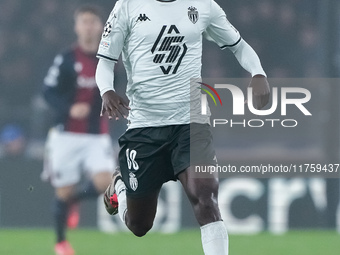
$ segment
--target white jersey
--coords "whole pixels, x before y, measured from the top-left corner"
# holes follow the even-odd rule
[[[174,0],[170,1],[152,0],[118,0],[105,26],[97,57],[117,61],[122,51],[122,56],[128,79],[127,90],[127,95],[130,101],[129,128],[150,127],[194,123],[209,123],[209,115],[201,115],[199,84],[192,84],[201,78],[202,37],[212,40],[218,44],[222,49],[236,45],[241,39],[239,33],[229,22],[223,10],[212,0]]]

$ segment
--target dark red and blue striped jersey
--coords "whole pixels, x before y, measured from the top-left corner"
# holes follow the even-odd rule
[[[60,54],[55,57],[53,64],[50,68],[47,75],[44,80],[44,87],[43,91],[44,97],[48,104],[54,109],[56,114],[55,119],[55,124],[60,126],[66,131],[80,133],[88,133],[95,134],[108,133],[108,122],[107,118],[100,117],[101,103],[102,101],[95,80],[95,74],[98,61],[95,54],[88,54],[82,51],[80,47],[76,45]],[[83,102],[91,104],[91,112],[87,118],[80,120],[72,118],[69,114],[70,108],[73,104],[79,102]]]

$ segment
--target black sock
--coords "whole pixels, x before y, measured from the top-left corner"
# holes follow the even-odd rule
[[[99,194],[96,189],[92,181],[90,180],[85,183],[78,188],[76,190],[72,200],[76,202],[80,200],[87,199],[96,198]]]
[[[66,202],[57,198],[56,197],[54,202],[53,209],[53,210],[55,222],[55,229],[57,237],[57,242],[60,242],[65,240],[66,224],[68,212],[69,205],[68,202]]]

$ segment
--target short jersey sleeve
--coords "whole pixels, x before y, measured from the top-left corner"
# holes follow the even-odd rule
[[[127,9],[126,4],[127,0],[119,0],[115,5],[104,27],[104,29],[97,54],[97,57],[107,59],[113,61],[117,61],[122,50],[124,45],[125,40],[129,32]]]
[[[225,13],[221,7],[213,0],[211,0],[210,13],[210,18],[209,23],[206,29],[203,34],[206,39],[213,41],[220,46],[221,49],[224,49],[228,47],[232,47],[241,41],[241,37],[237,29],[229,22]]]

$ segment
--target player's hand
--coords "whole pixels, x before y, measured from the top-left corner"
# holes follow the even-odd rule
[[[71,118],[75,119],[80,120],[87,118],[90,113],[91,108],[89,104],[85,102],[80,102],[72,105],[69,112]]]
[[[262,75],[255,75],[252,79],[249,85],[249,87],[253,88],[252,92],[253,94],[253,105],[255,109],[259,110],[263,108],[269,101],[270,91],[270,87],[266,77]]]
[[[125,100],[116,93],[114,91],[110,90],[110,91],[105,92],[102,97],[102,105],[101,114],[99,115],[103,116],[106,112],[107,114],[109,119],[116,118],[114,119],[118,120],[120,116],[126,118],[127,118],[127,113],[130,108]]]

